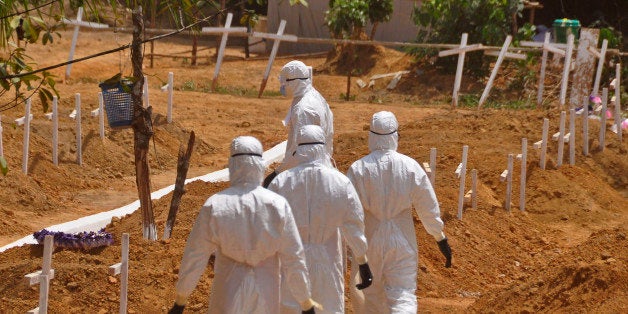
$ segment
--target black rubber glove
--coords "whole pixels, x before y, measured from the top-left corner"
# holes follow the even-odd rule
[[[361,279],[361,283],[357,284],[356,287],[358,290],[362,290],[368,287],[372,284],[373,277],[369,266],[368,263],[363,264],[359,265],[359,274]]]
[[[268,175],[263,181],[262,185],[264,188],[268,188],[268,187],[272,181],[277,175],[278,173],[275,171],[274,171]]]
[[[168,314],[182,314],[185,307],[185,305],[179,305],[175,303],[172,308],[168,311]]]
[[[437,242],[438,245],[441,252],[445,257],[446,258],[446,262],[445,267],[447,268],[451,267],[452,252],[447,240],[447,238]]]
[[[302,314],[315,314],[315,310],[314,306],[312,307],[308,310],[304,311],[302,311]]]

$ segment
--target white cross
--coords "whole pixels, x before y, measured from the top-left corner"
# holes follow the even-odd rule
[[[509,34],[506,38],[504,43],[498,55],[498,58],[492,71],[486,86],[481,97],[479,101],[478,108],[481,108],[483,104],[487,99],[500,66],[507,54],[507,50],[510,45],[512,38]],[[515,56],[516,58],[516,54],[512,54]]]
[[[232,22],[233,14],[228,12],[224,27],[203,27],[201,31],[203,33],[214,33],[218,34],[222,33],[221,43],[219,48],[218,53],[211,89],[213,90],[215,86],[219,73],[224,54],[225,49],[229,33],[247,33],[247,27],[230,27]]]
[[[452,106],[457,108],[458,102],[458,96],[460,88],[463,69],[464,65],[465,53],[468,52],[485,49],[481,44],[476,44],[467,46],[467,42],[468,34],[463,32],[461,39],[460,47],[453,49],[441,51],[439,53],[439,57],[448,56],[458,54],[458,61],[457,68],[454,85],[452,100]]]
[[[271,69],[273,63],[279,47],[280,42],[283,41],[295,42],[299,39],[294,35],[283,35],[286,23],[286,20],[281,20],[278,30],[276,34],[266,33],[253,32],[251,36],[258,38],[264,38],[274,40],[273,46],[271,52],[269,59],[269,62],[266,68],[258,96],[260,98],[265,88]]]
[[[541,47],[543,51],[542,56],[541,70],[539,79],[539,83],[537,93],[537,107],[540,107],[542,103],[542,97],[544,89],[544,84],[548,53],[551,52],[561,56],[565,56],[565,50],[560,49],[563,45],[566,49],[566,45],[562,44],[554,43],[550,43],[550,38],[551,34],[546,31],[544,41],[543,43],[536,42],[522,41],[520,43],[521,46],[534,47]]]
[[[75,26],[71,45],[69,57],[68,61],[72,61],[74,55],[76,43],[78,38],[79,30],[80,26],[92,28],[108,28],[109,26],[105,24],[96,23],[90,22],[86,22],[82,21],[83,11],[83,7],[79,7],[78,10],[76,20],[69,20],[63,17],[63,23]],[[65,78],[68,79],[70,75],[72,63],[69,63],[66,68]]]

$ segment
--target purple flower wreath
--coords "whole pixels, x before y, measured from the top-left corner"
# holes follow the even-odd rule
[[[49,231],[45,229],[33,233],[33,235],[39,244],[42,244],[46,235],[52,235],[54,239],[53,241],[55,246],[64,248],[79,249],[89,249],[104,246],[112,245],[114,242],[113,236],[103,228],[97,232],[92,231],[88,232],[80,232],[75,234],[60,232]]]

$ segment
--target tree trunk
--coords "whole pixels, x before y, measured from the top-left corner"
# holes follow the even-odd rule
[[[192,37],[192,53],[191,64],[192,66],[196,66],[197,64],[197,59],[198,41],[197,33],[193,32]]]
[[[134,27],[133,30],[133,38],[131,48],[131,57],[133,69],[133,76],[136,80],[134,84],[132,93],[133,111],[134,153],[135,157],[136,177],[136,181],[142,216],[142,223],[143,239],[156,240],[157,238],[152,206],[150,180],[150,170],[148,160],[149,143],[153,134],[152,123],[152,107],[144,108],[142,104],[142,98],[144,81],[144,77],[142,67],[143,62],[142,45],[142,37],[144,26],[143,20],[142,7],[138,6],[133,12],[132,17]]]
[[[172,198],[163,238],[165,240],[170,238],[174,225],[182,196],[185,194],[185,181],[189,167],[189,162],[193,149],[195,138],[195,134],[192,130],[188,142],[187,150],[183,150],[183,142],[180,146],[178,155],[177,172],[177,176],[175,182],[175,186]]]

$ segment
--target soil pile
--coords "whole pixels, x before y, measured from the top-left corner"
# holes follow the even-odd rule
[[[546,170],[539,169],[540,152],[531,144],[540,140],[544,117],[550,119],[550,135],[558,130],[560,110],[451,110],[447,100],[454,78],[441,76],[442,92],[430,85],[410,83],[418,73],[402,77],[398,90],[377,86],[367,90],[356,89],[356,101],[343,101],[339,95],[345,92],[346,77],[322,72],[314,76],[314,84],[330,102],[335,119],[334,157],[340,171],[345,172],[351,163],[367,153],[368,124],[373,113],[382,110],[394,111],[400,122],[400,151],[422,162],[429,162],[430,148],[437,148],[435,188],[454,255],[453,267],[448,270],[434,240],[424,230],[415,216],[416,232],[420,249],[417,295],[421,312],[436,313],[467,312],[628,312],[627,284],[628,280],[626,227],[628,218],[627,142],[619,143],[614,133],[607,132],[605,151],[598,150],[599,122],[590,120],[590,155],[583,156],[581,131],[577,131],[575,163],[570,166],[568,150],[562,166],[558,168],[556,142],[549,142]],[[39,111],[34,111],[28,175],[21,173],[22,127],[12,127],[13,120],[24,114],[22,107],[2,113],[4,153],[12,170],[0,179],[1,217],[0,239],[5,244],[50,225],[118,207],[137,199],[133,161],[132,133],[128,130],[114,132],[108,129],[104,140],[99,137],[96,118],[83,118],[83,165],[77,165],[75,122],[67,117],[74,107],[74,93],[82,93],[84,113],[97,108],[97,82],[112,76],[108,70],[119,61],[116,56],[74,64],[72,78],[60,86],[60,165],[51,163],[50,124]],[[271,75],[263,98],[255,98],[267,60],[241,60],[239,51],[231,50],[229,59],[223,64],[216,91],[209,92],[211,68],[187,66],[183,59],[156,59],[156,68],[146,68],[152,105],[155,111],[155,140],[150,149],[151,183],[154,190],[174,183],[177,151],[192,129],[197,136],[188,178],[226,167],[229,141],[237,135],[252,135],[260,139],[266,150],[286,137],[281,122],[290,101],[279,96],[276,76]],[[84,251],[57,248],[53,255],[54,279],[50,282],[50,313],[108,313],[118,311],[120,277],[108,275],[108,267],[120,261],[120,240],[123,233],[130,233],[129,313],[164,313],[172,304],[178,269],[186,238],[203,201],[210,195],[227,187],[229,183],[205,183],[199,181],[187,184],[171,240],[149,242],[141,238],[141,214],[137,212],[112,222],[106,229],[113,234],[116,242],[112,246]],[[38,245],[8,249],[0,255],[0,312],[21,313],[38,306],[38,286],[27,287],[23,276],[41,268],[42,246]],[[506,169],[508,154],[520,154],[522,138],[528,139],[525,211],[519,211],[520,161],[515,161],[510,212],[504,208],[507,184],[500,181],[500,174]],[[462,221],[458,217],[459,180],[454,173],[461,159],[463,145],[469,145],[466,192],[471,188],[470,172],[476,168],[478,177],[478,208],[465,204]],[[189,312],[205,312],[213,274],[210,266],[190,299]],[[165,123],[166,100],[159,90],[170,70],[175,73],[174,123]],[[80,34],[91,39],[90,45],[79,46],[78,52],[87,54],[110,48],[122,35]],[[163,234],[171,198],[171,193],[153,202],[159,237]],[[40,48],[50,64],[65,61],[69,36],[63,36],[54,49]],[[362,77],[406,70],[407,66],[375,68]],[[181,51],[185,44],[159,42],[155,50]],[[328,65],[324,56],[303,59],[317,70]],[[397,52],[385,49],[379,59],[405,58]],[[272,69],[275,74],[288,59],[278,59]],[[463,92],[473,92],[468,85]],[[579,118],[575,129],[581,130]]]

